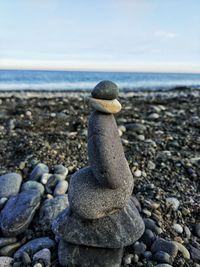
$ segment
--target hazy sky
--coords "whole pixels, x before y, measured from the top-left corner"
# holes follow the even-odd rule
[[[194,0],[84,0],[0,0],[0,68],[33,68],[56,69],[89,69],[112,70],[179,71],[200,72],[200,0]]]

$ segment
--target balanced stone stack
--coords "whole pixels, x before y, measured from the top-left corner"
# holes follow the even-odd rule
[[[58,255],[61,266],[102,267],[120,267],[124,247],[132,244],[141,237],[144,231],[144,224],[134,204],[133,198],[131,197],[133,188],[133,178],[124,154],[115,119],[113,115],[121,110],[121,105],[117,99],[118,95],[118,88],[113,82],[107,81],[102,81],[93,89],[90,103],[94,110],[89,119],[88,140],[88,146],[89,166],[77,171],[71,178],[68,194],[69,194],[69,208],[63,211],[56,219],[53,224],[53,230],[59,241]]]

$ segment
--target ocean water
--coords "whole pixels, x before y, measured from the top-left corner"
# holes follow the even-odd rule
[[[192,74],[158,73],[144,73],[140,72],[136,73],[126,72],[97,72],[75,71],[46,71],[24,70],[0,70],[0,90],[81,90],[92,89],[99,81],[104,80],[111,80],[118,84],[120,89],[135,90],[141,90],[148,89],[152,90],[159,89],[168,89],[173,88],[179,86],[188,86],[196,88],[200,88],[200,74]]]

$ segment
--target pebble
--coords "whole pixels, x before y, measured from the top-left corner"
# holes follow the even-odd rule
[[[145,251],[143,254],[144,258],[147,258],[145,259],[150,260],[152,258],[152,254],[151,251]]]
[[[155,221],[149,218],[144,218],[143,220],[145,224],[146,229],[150,229],[152,231],[156,234],[158,235],[162,233],[162,229],[161,228],[157,226]]]
[[[3,208],[8,199],[9,198],[2,197],[4,198],[0,198],[0,210]]]
[[[31,181],[28,181],[24,183],[23,184],[21,190],[22,191],[32,190],[30,189],[35,190],[36,190],[40,193],[41,197],[44,193],[44,186],[40,183],[39,182],[30,180]]]
[[[156,252],[153,256],[153,259],[158,262],[161,263],[171,263],[172,261],[170,255],[168,253],[161,251]]]
[[[10,257],[3,256],[1,257],[0,258],[0,266],[3,267],[12,267],[12,262],[13,264],[14,259]]]
[[[49,169],[48,166],[42,163],[38,163],[34,168],[31,173],[29,177],[30,180],[34,180],[37,181],[41,178],[44,173],[49,173]]]
[[[15,195],[19,192],[22,180],[22,178],[20,174],[14,173],[10,173],[0,176],[0,198],[7,198],[11,196]]]
[[[5,246],[16,242],[18,240],[14,237],[9,237],[11,238],[7,237],[9,238],[5,237],[0,237],[0,248]]]
[[[174,267],[171,265],[167,264],[163,263],[165,264],[160,264],[154,266],[156,267]]]
[[[174,224],[173,223],[172,228],[176,233],[181,234],[183,233],[183,227],[179,224]]]
[[[142,171],[138,169],[137,170],[133,172],[133,175],[138,178],[142,176]]]
[[[147,164],[148,169],[153,170],[157,167],[156,166],[154,162],[150,161],[148,161],[148,166]]]
[[[157,238],[151,247],[151,251],[154,253],[161,251],[168,253],[168,254],[174,258],[175,258],[178,252],[178,249],[176,245],[173,241],[168,241],[162,238]]]
[[[151,113],[148,117],[148,119],[158,119],[160,117],[158,113]]]
[[[181,244],[181,243],[173,241],[177,247],[178,249],[182,254],[185,259],[190,259],[190,254],[188,250],[187,251],[186,247]]]
[[[173,197],[169,197],[165,199],[167,200],[166,201],[167,205],[171,206],[174,211],[177,211],[179,207],[180,203],[178,199]]]
[[[190,255],[193,260],[195,260],[200,261],[200,249],[194,247],[190,245]]]
[[[95,86],[91,93],[93,98],[101,99],[112,100],[117,98],[118,96],[119,90],[116,84],[111,81],[107,80],[103,81],[102,81]]]
[[[62,175],[58,174],[53,174],[55,175],[51,175],[51,176],[48,180],[45,187],[46,192],[52,194],[55,188],[59,181],[62,181],[66,178]]]
[[[197,223],[194,228],[196,236],[199,237],[200,237],[200,223]]]
[[[45,248],[41,250],[40,250],[36,253],[33,255],[33,260],[37,260],[41,259],[45,262],[45,266],[48,267],[50,266],[51,260],[51,253],[49,249]]]
[[[51,199],[48,199],[43,202],[39,212],[39,220],[38,222],[42,230],[49,230],[51,229],[51,225],[53,221],[63,210],[69,206],[68,197],[67,195],[62,195]]]
[[[130,265],[134,256],[133,254],[126,254],[128,255],[124,256],[123,261],[125,265]]]
[[[55,165],[54,168],[54,172],[55,174],[59,174],[64,176],[64,180],[68,174],[68,168],[67,168],[61,164],[58,165]]]
[[[114,114],[120,112],[120,111],[122,108],[121,104],[120,103],[117,99],[111,100],[102,100],[100,99],[90,98],[89,101],[94,110],[109,114]]]
[[[146,229],[141,239],[146,246],[149,247],[152,245],[155,240],[156,236],[155,235],[150,229]]]
[[[21,242],[15,242],[17,243],[10,244],[5,246],[0,249],[0,255],[5,256],[13,256],[14,252],[21,246]]]
[[[44,185],[46,185],[48,180],[52,175],[53,174],[48,173],[44,173],[41,178],[40,182]]]
[[[147,247],[146,246],[143,242],[136,242],[133,246],[134,254],[141,255],[145,252]]]
[[[145,125],[138,123],[127,123],[129,124],[125,124],[126,130],[130,131],[128,130],[130,130],[137,133],[142,133],[146,131],[147,127]]]
[[[67,192],[68,186],[68,182],[64,180],[65,181],[59,181],[56,186],[54,192],[54,197],[58,196],[59,195],[63,195]]]
[[[51,239],[48,237],[40,237],[42,238],[37,238],[32,240],[25,244],[14,254],[14,258],[19,258],[21,257],[23,252],[27,252],[31,254],[32,255],[39,251],[40,250],[44,248],[51,248],[55,246],[55,242]]]
[[[44,266],[40,263],[36,263],[36,265],[35,263],[33,267],[42,267]]]
[[[23,253],[22,251],[22,257],[21,255],[22,260],[25,265],[26,266],[31,263],[31,259],[29,255],[25,250]]]
[[[28,191],[24,191],[19,194],[15,196],[10,197],[6,204],[1,212],[0,228],[1,228],[2,233],[6,236],[15,236],[21,233],[26,229],[27,229],[32,220],[37,208],[39,207],[40,201],[40,194],[35,190],[26,190]]]

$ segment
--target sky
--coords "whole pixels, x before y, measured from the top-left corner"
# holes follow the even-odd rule
[[[200,0],[84,0],[0,0],[0,69],[25,69],[88,70],[135,71],[200,72],[200,21],[199,17],[200,5]]]

